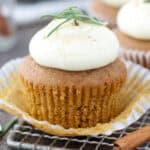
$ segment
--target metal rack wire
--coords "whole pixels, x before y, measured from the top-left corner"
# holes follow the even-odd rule
[[[39,130],[24,122],[20,122],[14,126],[14,127],[10,132],[7,139],[7,143],[10,147],[19,149],[46,150],[73,150],[112,150],[113,148],[113,144],[117,139],[122,137],[128,134],[129,133],[134,131],[146,125],[150,124],[150,109],[145,115],[136,122],[127,128],[123,130],[118,131],[114,133],[110,136],[106,136],[102,135],[96,136],[76,137],[68,138],[70,137],[60,137],[46,134]],[[142,146],[137,148],[137,150],[150,150],[150,142],[143,144]]]

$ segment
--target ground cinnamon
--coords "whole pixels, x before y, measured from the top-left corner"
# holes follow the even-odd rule
[[[137,147],[149,141],[150,141],[150,125],[146,126],[132,133],[131,133],[115,142],[114,145],[114,150],[133,150]]]

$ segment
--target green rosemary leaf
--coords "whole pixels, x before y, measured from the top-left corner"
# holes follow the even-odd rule
[[[71,7],[66,9],[65,10],[58,14],[58,15],[62,14],[67,15],[74,15],[72,14],[78,15],[76,14],[80,15],[78,14],[84,14],[79,8],[75,7]]]
[[[3,126],[2,127],[2,131],[0,133],[0,137],[1,137],[6,134],[8,130],[12,127],[17,120],[17,117],[13,117],[10,121]]]
[[[51,17],[53,19],[66,19],[59,24],[51,31],[50,32],[47,36],[48,38],[53,33],[61,26],[70,20],[73,19],[74,21],[75,26],[78,26],[79,25],[78,21],[80,21],[86,23],[98,25],[105,25],[107,24],[94,17],[91,17],[87,15],[80,9],[76,7],[72,7],[68,8],[61,12],[55,15],[48,15],[43,17]]]
[[[47,36],[48,37],[54,32],[61,26],[73,18],[70,18],[72,17],[68,18],[59,24],[53,29],[51,31]]]
[[[50,18],[54,19],[56,16],[57,15],[45,15],[41,17],[43,19]]]
[[[76,18],[79,18],[77,19],[83,22],[92,24],[101,25],[106,25],[106,23],[101,21],[94,17],[89,17],[84,15],[80,15]]]
[[[61,12],[62,13],[57,14],[57,18],[62,18],[75,17],[76,15],[83,14],[83,12],[79,9],[75,7],[70,7],[72,8],[68,8]]]

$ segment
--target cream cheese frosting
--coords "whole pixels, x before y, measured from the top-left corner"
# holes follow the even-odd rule
[[[127,35],[137,39],[146,40],[150,40],[150,2],[144,3],[144,0],[134,0],[130,2],[129,3],[122,7],[118,14],[117,19],[117,23],[119,28],[121,32],[125,33]]]
[[[119,54],[119,43],[114,33],[106,27],[97,25],[80,22],[78,26],[75,26],[72,20],[66,23],[57,30],[51,36],[47,37],[48,33],[62,21],[62,19],[54,20],[50,23],[44,28],[35,34],[35,35],[31,40],[29,46],[29,50],[32,57],[38,64],[42,66],[56,68],[64,70],[73,71],[79,71],[93,69],[105,66],[111,63],[116,60]]]
[[[104,3],[110,6],[115,8],[119,8],[123,5],[129,1],[130,0],[102,0]]]

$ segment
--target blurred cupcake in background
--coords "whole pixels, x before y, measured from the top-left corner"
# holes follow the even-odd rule
[[[15,22],[13,16],[14,9],[15,5],[15,0],[6,0],[4,1],[0,1],[0,52],[2,52],[6,51],[11,50],[13,46],[14,46],[16,41],[15,30]]]
[[[130,0],[93,0],[92,7],[92,14],[93,12],[96,16],[109,23],[109,27],[112,28],[116,26],[116,18],[119,8],[123,5],[129,1]]]
[[[120,42],[121,47],[126,50],[123,51],[123,56],[127,59],[131,60],[135,62],[143,65],[146,67],[150,68],[150,0],[134,0],[130,2],[123,7],[121,9],[118,14],[117,18],[117,22],[118,28],[114,30]]]

